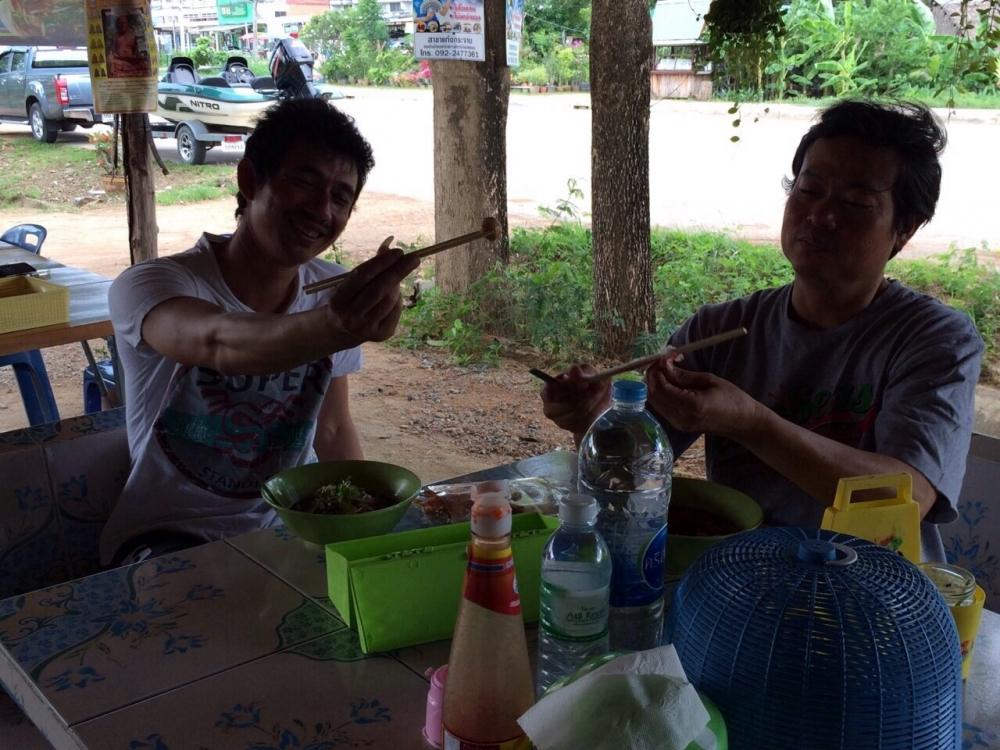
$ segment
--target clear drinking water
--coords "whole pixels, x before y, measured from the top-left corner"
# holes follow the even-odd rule
[[[612,564],[608,549],[595,527],[597,508],[594,498],[584,495],[572,494],[561,503],[559,512],[562,523],[544,547],[541,574],[540,626],[538,636],[536,688],[539,697],[557,680],[574,672],[591,659],[607,653],[609,647],[608,630],[609,589],[612,573]]]
[[[578,484],[579,492],[594,496],[599,507],[597,526],[611,553],[613,568],[609,625],[611,650],[641,650],[656,647],[660,642],[664,609],[663,580],[667,533],[666,518],[670,496],[673,455],[665,433],[653,415],[645,410],[646,388],[644,382],[618,381],[613,386],[612,407],[598,418],[587,432],[580,446]]]

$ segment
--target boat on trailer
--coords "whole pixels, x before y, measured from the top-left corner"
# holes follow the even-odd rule
[[[231,55],[218,75],[199,78],[192,58],[180,56],[172,58],[165,75],[158,84],[156,115],[169,123],[151,125],[154,137],[164,138],[177,137],[180,158],[188,164],[202,164],[208,150],[220,144],[224,150],[241,151],[245,139],[252,131],[260,115],[278,100],[289,98],[338,98],[333,92],[319,92],[313,82],[313,57],[301,42],[293,38],[279,40],[271,56],[269,67],[272,75],[258,77],[253,74],[245,56]]]

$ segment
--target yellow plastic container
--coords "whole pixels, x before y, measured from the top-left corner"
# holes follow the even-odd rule
[[[837,492],[833,505],[824,512],[821,528],[848,534],[872,541],[900,553],[913,563],[920,563],[921,546],[920,541],[920,507],[912,498],[912,480],[908,473],[891,475],[873,475],[843,478],[839,480]],[[853,497],[856,492],[883,488],[895,490],[895,496],[887,499],[854,501]]]
[[[7,278],[0,278],[0,334],[14,331],[68,322],[69,318],[69,296],[67,288],[35,277],[25,276],[16,276]]]

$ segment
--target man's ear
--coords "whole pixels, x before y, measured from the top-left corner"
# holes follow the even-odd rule
[[[251,201],[254,197],[257,189],[257,178],[253,164],[249,159],[244,158],[238,163],[237,172],[237,183],[239,191],[247,201]]]
[[[895,257],[908,243],[919,227],[918,223],[914,221],[908,227],[898,228],[896,231],[896,241],[892,252],[889,258]]]

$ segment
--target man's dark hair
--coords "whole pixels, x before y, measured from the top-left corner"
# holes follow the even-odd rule
[[[820,118],[801,139],[792,162],[792,179],[782,180],[786,191],[791,192],[809,147],[820,138],[852,137],[872,147],[886,147],[894,150],[898,156],[899,172],[892,190],[894,210],[894,226],[897,231],[908,231],[926,223],[933,217],[940,191],[941,169],[938,157],[945,147],[947,139],[944,129],[934,114],[924,105],[904,102],[882,103],[858,100],[846,100],[833,105],[823,111]]]
[[[325,149],[354,161],[358,177],[355,200],[359,197],[374,162],[371,146],[358,130],[352,118],[330,105],[324,98],[284,100],[266,110],[259,119],[253,132],[246,142],[244,158],[251,162],[258,184],[265,184],[280,166],[286,154],[295,142],[306,140],[318,150]],[[235,215],[239,219],[247,204],[247,199],[238,192]]]

